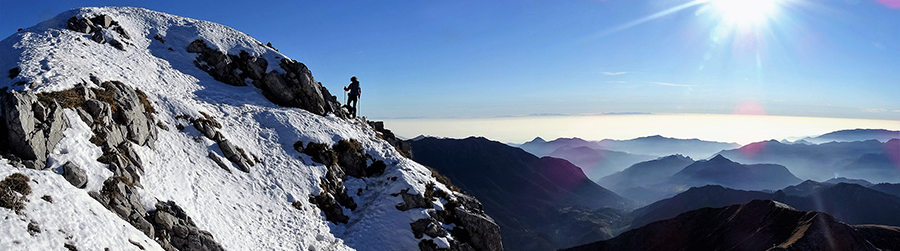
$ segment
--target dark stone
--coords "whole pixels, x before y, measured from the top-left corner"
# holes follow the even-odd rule
[[[51,203],[53,203],[53,200],[51,196],[49,195],[45,195],[41,197],[41,199]]]
[[[395,206],[398,210],[405,211],[409,210],[413,208],[433,208],[433,203],[425,199],[422,194],[408,194],[409,189],[407,188],[398,193],[392,194],[390,195],[395,196],[399,196],[403,199],[403,203],[401,203]]]
[[[16,67],[9,70],[9,75],[7,76],[11,79],[12,79],[18,76],[20,72],[21,71],[19,67]]]
[[[71,18],[67,20],[67,28],[74,31],[87,34],[87,33],[91,33],[94,29],[94,25],[93,24],[90,20],[84,19],[79,19],[75,17],[71,17]]]
[[[303,150],[303,153],[309,155],[313,161],[329,166],[335,165],[337,162],[337,157],[333,150],[332,150],[326,144],[310,142]],[[343,174],[341,172],[341,177]]]
[[[91,39],[95,42],[101,44],[102,44],[106,43],[106,39],[104,35],[103,34],[102,30],[98,29],[96,30],[94,30],[91,36]]]
[[[102,27],[103,28],[109,28],[112,24],[114,20],[109,16],[107,15],[101,15],[90,19],[93,23]]]
[[[30,235],[34,236],[41,232],[41,230],[39,226],[36,221],[31,220],[27,226],[27,233],[28,231]]]
[[[333,148],[338,160],[338,165],[343,168],[346,175],[358,178],[371,176],[366,174],[366,157],[363,152],[363,150],[359,142],[354,139],[348,140],[342,139]]]
[[[439,237],[443,237],[448,235],[447,231],[442,227],[440,222],[430,217],[428,218],[420,219],[410,224],[411,228],[413,231],[415,238],[423,238],[424,235],[427,235],[432,238]]]
[[[303,143],[302,141],[298,141],[293,144],[294,149],[298,152],[303,153],[304,150]]]
[[[368,124],[377,132],[379,136],[390,144],[399,152],[404,156],[408,158],[412,158],[413,157],[411,148],[411,144],[409,142],[398,139],[392,131],[385,128],[383,121],[367,121]]]
[[[230,173],[231,171],[227,164],[214,152],[213,151],[209,151],[208,156],[211,159],[221,168]]]
[[[70,161],[62,166],[62,174],[67,181],[74,186],[78,188],[84,188],[88,182],[87,177],[84,171],[79,167]]]
[[[126,39],[130,39],[130,37],[128,33],[120,26],[117,26],[112,28],[112,30],[116,32],[122,37]]]
[[[115,39],[113,39],[109,41],[109,44],[118,49],[122,51],[125,51],[124,44],[117,40]]]
[[[249,173],[251,167],[254,165],[244,153],[242,149],[234,145],[227,140],[222,140],[217,142],[219,146],[226,158],[230,160],[236,164],[240,170]]]
[[[160,41],[161,43],[165,43],[165,39],[159,34],[155,34],[153,38],[156,40]]]

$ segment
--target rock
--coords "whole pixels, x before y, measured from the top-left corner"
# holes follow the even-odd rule
[[[74,31],[82,33],[90,33],[92,32],[94,27],[93,23],[89,20],[85,19],[79,19],[75,17],[71,17],[67,22],[67,28]]]
[[[366,161],[367,159],[359,142],[354,139],[348,140],[342,139],[333,148],[338,160],[338,165],[343,168],[346,175],[358,178],[371,176],[366,174]]]
[[[113,21],[112,17],[111,17],[107,15],[101,15],[90,19],[93,23],[102,27],[103,28],[108,28],[112,25]]]
[[[166,230],[172,230],[177,222],[178,219],[174,216],[167,212],[163,211],[157,211],[153,214],[154,223]]]
[[[236,146],[231,143],[227,140],[222,140],[218,142],[219,146],[226,158],[235,163],[241,171],[247,172],[249,173],[251,167],[254,165],[243,152],[243,150]]]
[[[14,67],[16,68],[12,68],[7,72],[9,73],[8,76],[10,79],[13,79],[19,75],[20,71],[21,71],[19,67]]]
[[[122,51],[125,51],[124,44],[121,42],[115,39],[111,39],[109,42],[109,44],[113,46],[113,47],[118,49]]]
[[[37,96],[32,92],[9,92],[0,94],[0,107],[3,120],[7,132],[6,137],[8,141],[9,149],[12,153],[23,159],[27,167],[35,169],[42,169],[46,167],[46,157],[63,136],[63,132],[68,126],[68,120],[63,114],[61,107],[54,101],[50,103],[39,102]]]
[[[130,37],[128,33],[120,26],[115,26],[117,27],[113,27],[112,30],[118,33],[122,37],[126,39],[130,39]]]
[[[91,39],[95,42],[100,44],[104,44],[107,41],[102,31],[103,30],[97,29],[92,32]]]
[[[158,234],[157,242],[164,247],[170,247],[176,250],[224,250],[214,239],[211,233],[199,229],[180,207],[176,205],[172,200],[167,202],[157,202],[155,211],[151,213],[152,222]]]
[[[311,142],[303,149],[303,153],[309,155],[313,161],[320,163],[327,166],[331,166],[337,164],[337,157],[334,151],[329,148],[328,145],[320,143]],[[341,172],[340,176],[343,177],[343,172]]]
[[[84,188],[87,183],[87,177],[84,171],[79,167],[70,161],[62,166],[62,174],[67,181],[74,186],[78,188]]]
[[[211,159],[221,168],[230,173],[231,173],[230,169],[226,163],[219,157],[219,155],[212,151],[209,151],[208,156]]]
[[[409,210],[413,208],[433,208],[433,203],[425,199],[423,195],[419,194],[408,194],[409,188],[403,190],[399,193],[391,194],[392,196],[396,196],[400,195],[404,202],[395,206],[398,210],[405,211]]]
[[[413,231],[415,238],[423,238],[424,235],[427,235],[432,238],[439,237],[443,237],[449,235],[446,231],[441,225],[441,223],[434,219],[429,217],[417,220],[409,225]]]
[[[503,250],[501,239],[499,226],[488,216],[482,213],[476,213],[460,208],[456,208],[452,211],[455,217],[459,219],[462,225],[469,234],[473,247],[477,250]]]

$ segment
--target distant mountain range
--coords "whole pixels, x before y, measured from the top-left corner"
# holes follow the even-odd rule
[[[900,139],[893,139],[886,142],[882,142],[875,140],[848,142],[832,142],[815,145],[797,144],[785,144],[774,140],[752,143],[738,149],[723,151],[720,154],[730,159],[743,163],[755,164],[760,163],[770,163],[784,165],[793,173],[804,179],[825,180],[837,176],[859,179],[863,179],[874,182],[900,182]]]
[[[674,186],[694,187],[710,184],[717,184],[738,189],[757,190],[776,189],[803,181],[796,177],[784,166],[772,164],[758,164],[748,165],[737,163],[726,158],[721,155],[718,155],[709,160],[703,160],[697,161],[671,176],[668,182]]]
[[[808,137],[801,140],[815,144],[827,143],[835,141],[840,142],[851,142],[856,141],[877,140],[881,142],[886,142],[892,139],[900,139],[900,131],[896,131],[881,129],[854,129],[850,130],[842,130],[824,134],[816,137]]]
[[[712,185],[692,188],[687,191],[670,198],[659,201],[631,212],[628,217],[632,218],[631,228],[639,227],[652,222],[673,217],[681,213],[706,207],[720,207],[726,205],[740,203],[755,199],[766,199],[779,201],[801,210],[812,210],[824,212],[832,215],[842,221],[852,224],[876,224],[900,226],[900,197],[855,184],[842,183],[836,184],[821,183],[808,180],[800,184],[771,193],[752,191],[739,190]]]
[[[680,193],[692,187],[698,187],[708,185],[720,185],[731,188],[753,190],[768,190],[772,191],[802,182],[783,166],[772,164],[762,164],[746,165],[732,161],[720,155],[707,160],[692,161],[690,158],[679,155],[673,155],[653,160],[636,164],[622,171],[600,179],[599,183],[619,194],[635,201],[643,205]]]
[[[565,159],[582,168],[585,174],[592,180],[596,180],[636,163],[657,158],[657,157],[646,155],[638,155],[615,151],[596,149],[585,146],[572,147],[570,146],[563,146],[548,154],[548,156]]]
[[[707,158],[722,150],[739,148],[740,144],[710,141],[706,141],[697,139],[681,139],[665,137],[658,135],[643,137],[627,140],[617,140],[605,139],[598,142],[602,149],[625,152],[635,154],[658,156],[663,156],[679,154],[687,156],[696,159],[702,159]]]
[[[572,251],[589,250],[622,250],[752,250],[875,250],[884,249],[897,250],[900,246],[900,229],[895,227],[871,225],[855,226],[847,225],[829,214],[812,211],[800,211],[780,202],[769,200],[752,200],[745,203],[723,207],[703,208],[683,213],[673,218],[651,223],[643,227],[626,232],[612,239],[567,249]]]
[[[503,246],[510,250],[550,250],[613,237],[611,223],[621,220],[617,209],[602,209],[606,207],[626,209],[632,206],[632,202],[596,184],[586,177],[580,168],[565,160],[549,157],[539,158],[521,149],[483,138],[470,137],[465,139],[447,139],[425,138],[411,141],[413,159],[417,162],[433,168],[450,179],[452,183],[475,196],[483,202],[485,212],[492,216],[501,228]],[[560,223],[567,222],[581,226],[577,228]]]
[[[655,159],[661,156],[679,154],[696,158],[706,158],[717,152],[723,150],[737,148],[741,145],[707,141],[695,139],[682,139],[668,138],[657,135],[626,140],[615,140],[605,139],[601,141],[589,141],[578,138],[560,138],[550,141],[546,141],[539,137],[517,146],[537,156],[551,156],[565,159],[582,168],[588,177],[596,181],[603,177],[624,169],[636,163]]]

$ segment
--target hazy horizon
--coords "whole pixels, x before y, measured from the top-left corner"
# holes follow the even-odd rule
[[[656,135],[674,138],[687,139],[697,138],[703,140],[745,144],[767,140],[794,140],[809,136],[816,136],[834,131],[852,129],[877,129],[900,130],[900,121],[888,120],[803,117],[789,116],[722,114],[618,114],[612,115],[531,116],[483,118],[445,118],[441,119],[427,118],[385,119],[385,127],[393,131],[396,135],[407,138],[412,138],[420,135],[453,138],[464,138],[472,136],[478,136],[501,142],[519,144],[541,137],[546,140],[575,137],[590,140],[614,139],[623,140]]]

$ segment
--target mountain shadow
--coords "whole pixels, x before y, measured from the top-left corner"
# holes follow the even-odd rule
[[[779,202],[770,200],[753,200],[746,203],[716,208],[703,208],[687,212],[670,219],[654,222],[643,227],[626,232],[612,239],[567,249],[572,251],[587,250],[757,250],[877,250],[895,247],[900,241],[897,228],[881,226],[863,226],[855,227],[844,223],[825,213],[801,211]]]
[[[755,199],[767,199],[780,201],[800,210],[818,211],[827,213],[842,221],[852,224],[872,224],[900,226],[900,206],[900,197],[881,192],[855,184],[842,183],[838,184],[819,183],[814,181],[806,181],[798,185],[789,187],[772,193],[738,190],[717,186],[708,186],[692,188],[671,198],[662,200],[635,210],[627,216],[632,219],[630,228],[636,228],[652,222],[672,217],[681,213],[706,207],[720,207],[725,205],[741,203]],[[793,192],[798,186],[806,189],[801,193]]]
[[[479,198],[483,202],[485,212],[492,216],[500,226],[504,246],[510,250],[550,250],[608,238],[612,237],[612,226],[621,220],[621,214],[618,210],[605,208],[627,209],[633,203],[596,184],[587,178],[578,167],[565,160],[549,157],[539,158],[520,149],[483,138],[470,137],[465,139],[445,139],[427,138],[411,141],[413,160],[431,167],[447,177],[456,185]],[[578,228],[560,222],[578,223]]]
[[[652,191],[648,188],[672,176],[694,162],[691,158],[681,155],[671,155],[653,160],[638,163],[629,167],[624,170],[599,179],[597,183],[625,197],[636,201],[641,204],[647,204],[663,198],[667,193],[661,193]]]

